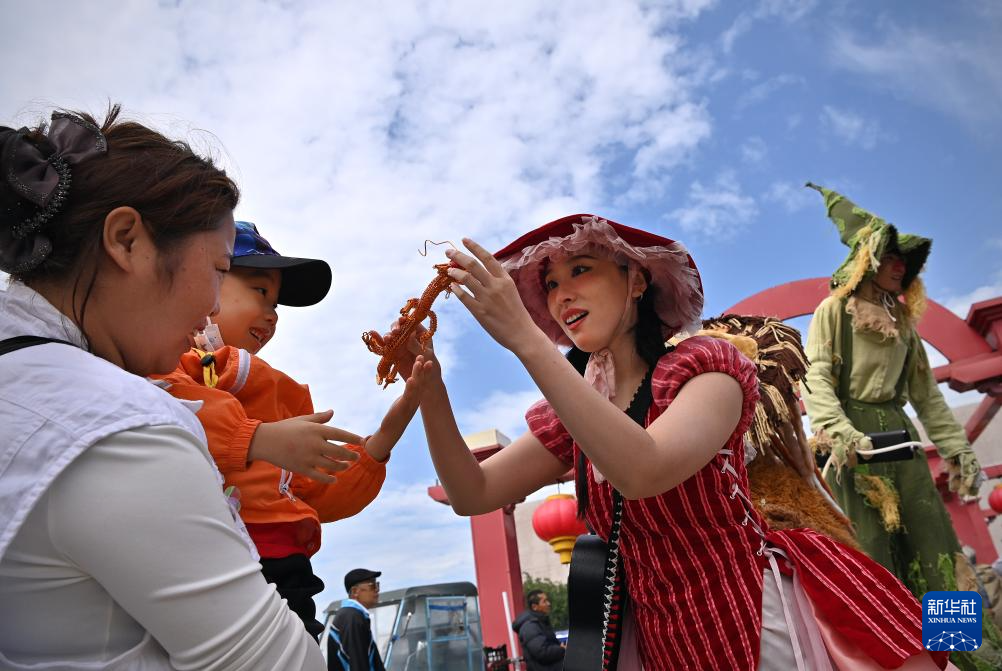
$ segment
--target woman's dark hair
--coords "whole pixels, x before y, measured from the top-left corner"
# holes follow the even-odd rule
[[[658,287],[649,284],[638,304],[638,317],[634,332],[637,350],[642,359],[651,367],[655,366],[658,360],[668,351],[665,344],[665,324],[658,315],[655,308],[655,301],[659,292]]]
[[[74,321],[82,328],[87,303],[96,279],[102,232],[107,214],[117,207],[130,206],[138,211],[158,250],[165,254],[164,272],[171,281],[176,262],[172,253],[190,235],[215,229],[224,215],[234,209],[239,199],[239,190],[235,183],[209,159],[198,156],[186,142],[171,139],[136,122],[119,120],[120,105],[111,105],[102,125],[83,111],[66,113],[99,127],[107,142],[107,154],[71,165],[71,184],[65,204],[44,226],[44,233],[51,242],[52,251],[41,263],[28,271],[13,274],[13,278],[30,285],[36,282],[73,282]],[[46,126],[41,123],[26,136],[29,141],[40,144],[46,141]],[[76,314],[77,294],[83,290],[80,314]],[[6,182],[0,182],[0,189],[10,190]]]
[[[584,375],[590,354],[581,350],[574,346],[572,346],[565,356],[579,374]]]

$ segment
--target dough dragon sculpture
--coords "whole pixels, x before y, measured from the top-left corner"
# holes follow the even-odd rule
[[[409,299],[400,311],[402,317],[401,328],[395,335],[385,338],[374,329],[362,334],[362,339],[369,351],[382,357],[377,365],[377,384],[381,384],[384,389],[390,384],[396,381],[399,372],[395,362],[398,353],[407,346],[407,342],[418,326],[427,318],[429,322],[428,329],[417,338],[423,350],[437,329],[437,317],[430,308],[438,295],[444,291],[447,296],[451,294],[450,285],[454,281],[446,272],[453,264],[449,263],[435,264],[436,276],[429,284],[420,297]]]

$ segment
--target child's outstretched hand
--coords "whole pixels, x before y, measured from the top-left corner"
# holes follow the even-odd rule
[[[437,358],[435,357],[432,339],[428,341],[423,349],[417,339],[428,330],[422,324],[417,324],[405,347],[401,347],[397,351],[395,363],[398,373],[404,380],[408,380],[413,371],[416,358],[420,355],[424,360],[425,364],[425,375],[426,381],[421,384],[426,384],[429,376],[435,374],[439,369]],[[390,330],[383,338],[389,339],[397,337],[401,330],[402,317],[393,323]]]
[[[305,476],[323,483],[333,483],[337,478],[330,474],[348,469],[358,458],[358,454],[345,446],[332,441],[361,445],[363,441],[359,436],[336,427],[325,425],[333,417],[333,410],[295,417],[275,422],[261,423],[255,432],[248,450],[248,461],[263,460],[289,471]]]
[[[435,362],[422,353],[413,358],[413,362],[405,375],[403,367],[400,372],[406,381],[404,392],[390,407],[383,419],[378,430],[364,442],[364,448],[375,461],[384,463],[420,405],[421,397],[436,368]]]

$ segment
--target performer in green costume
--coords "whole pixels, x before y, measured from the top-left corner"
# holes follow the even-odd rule
[[[962,496],[975,497],[984,476],[964,432],[941,395],[915,327],[925,306],[925,293],[919,276],[931,248],[930,239],[900,233],[888,222],[860,208],[836,192],[808,183],[823,195],[829,218],[834,222],[851,254],[832,276],[830,296],[816,309],[809,331],[806,352],[811,363],[803,393],[817,451],[831,453],[827,480],[843,509],[855,525],[859,543],[868,554],[898,576],[919,598],[926,591],[949,589],[954,582],[955,555],[960,549],[951,520],[932,481],[924,452],[904,461],[868,464],[855,451],[873,449],[867,433],[906,429],[914,441],[919,435],[904,411],[906,401],[911,404],[948,468],[950,489]]]

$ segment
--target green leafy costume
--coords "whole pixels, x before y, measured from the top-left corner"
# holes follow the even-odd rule
[[[951,487],[963,494],[976,494],[981,470],[965,435],[940,393],[915,326],[925,299],[918,275],[930,251],[931,240],[899,233],[893,225],[858,207],[838,193],[808,183],[823,195],[829,215],[851,253],[831,278],[832,294],[817,308],[809,330],[806,352],[811,363],[803,395],[818,450],[831,452],[832,465],[827,479],[844,511],[854,523],[860,545],[872,557],[898,576],[918,597],[928,589],[941,590],[953,579],[953,557],[960,547],[949,516],[930,475],[924,452],[910,460],[872,464],[857,463],[855,451],[872,447],[866,433],[905,429],[915,441],[919,435],[902,408],[910,401],[934,445],[952,470]],[[904,302],[871,284],[884,253],[897,253],[905,260]]]

